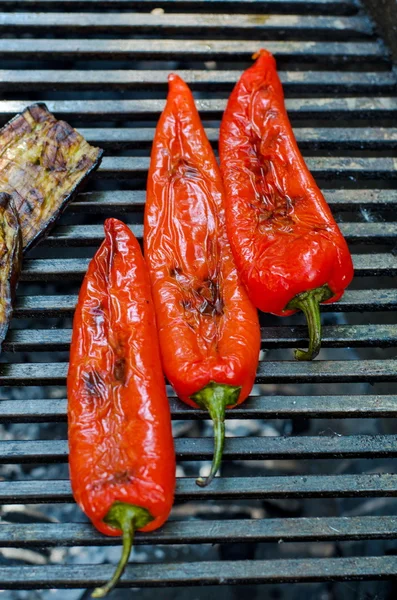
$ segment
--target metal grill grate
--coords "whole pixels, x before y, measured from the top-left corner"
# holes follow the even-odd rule
[[[336,516],[322,503],[299,517],[267,518],[266,506],[277,498],[290,503],[297,499],[397,498],[397,477],[394,473],[397,437],[392,418],[397,416],[397,335],[396,246],[397,82],[383,46],[357,0],[200,0],[0,0],[0,55],[3,67],[0,71],[0,119],[3,123],[33,100],[45,100],[51,111],[75,124],[89,141],[105,147],[107,154],[89,187],[68,209],[58,227],[25,259],[14,318],[0,363],[2,438],[0,442],[0,502],[4,505],[0,527],[0,547],[22,548],[114,545],[116,540],[99,535],[87,522],[67,522],[67,515],[82,521],[78,512],[64,511],[60,522],[7,522],[7,506],[48,503],[49,516],[54,505],[73,505],[65,464],[67,458],[65,380],[72,317],[79,285],[93,252],[103,236],[102,221],[107,214],[127,219],[134,233],[141,238],[145,180],[155,123],[162,109],[168,71],[177,69],[192,87],[211,142],[215,145],[227,95],[253,51],[264,45],[276,54],[287,97],[287,106],[300,145],[353,251],[356,280],[339,304],[324,306],[323,349],[319,360],[309,364],[292,361],[292,348],[305,343],[306,329],[298,315],[286,320],[262,316],[262,357],[252,398],[229,413],[229,425],[255,420],[289,423],[292,431],[273,428],[273,435],[232,435],[226,444],[223,476],[204,489],[197,487],[189,471],[189,462],[210,459],[213,439],[198,436],[205,414],[180,404],[169,389],[173,420],[193,421],[193,436],[177,437],[176,450],[180,464],[188,467],[178,479],[174,517],[160,532],[137,535],[136,543],[165,545],[297,542],[334,542],[397,539],[396,501],[386,505],[386,514]],[[282,558],[209,561],[194,558],[130,565],[121,582],[125,587],[241,583],[309,582],[397,577],[397,558],[375,550],[364,557],[352,546],[351,555],[308,554],[294,546],[294,553]],[[111,574],[112,565],[48,564],[0,566],[0,589],[91,587]],[[376,419],[380,424],[375,436],[351,425],[349,436],[336,434],[334,429],[299,435],[297,424],[333,419]],[[233,518],[233,502],[252,503],[254,519]],[[335,458],[341,468],[329,470]],[[17,471],[6,465],[21,465]]]

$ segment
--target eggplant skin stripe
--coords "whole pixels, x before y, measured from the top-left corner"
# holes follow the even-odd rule
[[[21,231],[18,216],[12,196],[6,193],[0,193],[0,288],[1,292],[0,301],[0,345],[5,338],[12,313],[12,309],[16,287],[21,267],[22,253],[22,244]]]
[[[74,129],[64,121],[58,121],[48,110],[45,104],[40,103],[31,105],[6,124],[0,131],[0,189],[12,195],[18,214],[21,228],[24,252],[39,241],[48,231],[80,188],[89,174],[99,166],[103,152],[100,148],[93,147]]]

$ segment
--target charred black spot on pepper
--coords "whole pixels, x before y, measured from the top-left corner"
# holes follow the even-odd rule
[[[125,356],[125,340],[121,337],[118,336],[114,337],[111,335],[109,340],[109,344],[113,351],[114,360],[113,369],[113,376],[116,381],[121,383],[124,385],[126,382],[127,366],[127,362]]]
[[[175,267],[170,268],[169,274],[171,275],[169,276],[176,278],[177,276],[182,274],[182,270],[177,266],[173,266]]]
[[[215,302],[211,302],[204,300],[202,304],[199,306],[198,310],[202,315],[214,317],[223,315],[223,310],[224,304],[222,300],[216,300]]]
[[[106,385],[102,377],[99,372],[95,370],[92,370],[87,372],[83,372],[82,377],[84,384],[84,388],[87,393],[92,399],[103,400],[106,398]]]
[[[135,478],[134,474],[133,474],[132,470],[127,470],[118,472],[104,479],[97,481],[93,481],[90,485],[90,489],[94,490],[97,489],[101,489],[106,486],[110,485],[114,485],[127,484],[132,482]]]
[[[212,312],[211,307],[207,301],[205,299],[200,306],[198,308],[198,312],[203,315],[205,315],[212,316]]]
[[[174,161],[171,167],[170,172],[170,177],[176,177],[180,178],[184,177],[190,179],[196,179],[199,173],[198,169],[187,160],[186,157],[181,156],[177,156]]]
[[[211,279],[210,277],[207,281],[203,282],[203,286],[199,290],[198,292],[203,299],[200,309],[201,314],[204,314],[212,316],[219,316],[223,314],[224,303],[221,294],[220,284],[218,278]]]
[[[182,307],[187,311],[193,312],[195,311],[204,316],[209,316],[213,318],[223,315],[224,309],[224,302],[222,296],[220,283],[217,277],[213,277],[204,281],[197,287],[192,289],[189,296],[185,297],[181,302]]]
[[[281,229],[287,232],[294,224],[293,212],[294,210],[294,200],[284,193],[281,183],[277,180],[277,176],[268,157],[263,154],[262,141],[260,137],[252,131],[250,140],[252,151],[252,155],[248,160],[248,167],[254,177],[252,181],[252,185],[255,196],[256,204],[253,201],[250,205],[257,213],[257,226],[261,228]]]
[[[275,229],[279,229],[283,228],[285,230],[291,229],[295,222],[293,216],[293,202],[287,195],[282,197],[274,194],[270,202],[268,198],[263,199],[263,203],[258,208],[258,226],[269,226]]]
[[[190,300],[184,299],[181,302],[182,307],[186,310],[191,310],[192,306],[192,302]]]
[[[184,273],[181,268],[177,267],[173,267],[175,268],[170,269],[170,276],[174,278],[179,285],[181,289],[185,293],[189,293],[189,291],[192,287],[192,279],[190,275]]]
[[[131,482],[134,478],[134,477],[131,470],[126,470],[124,471],[115,473],[112,479],[116,483],[127,483]]]
[[[103,322],[104,316],[104,308],[101,302],[98,306],[90,307],[89,311],[90,315],[94,317],[96,324],[98,325]]]
[[[116,359],[114,364],[113,373],[115,380],[123,384],[125,384],[126,380],[126,360],[124,357],[120,357]]]

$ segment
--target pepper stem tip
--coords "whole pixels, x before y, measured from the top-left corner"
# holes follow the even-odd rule
[[[131,552],[135,530],[143,527],[154,519],[149,511],[141,507],[126,503],[120,502],[114,502],[103,520],[107,524],[122,531],[123,546],[122,555],[114,574],[108,583],[95,589],[92,594],[92,598],[102,598],[108,594],[118,582],[123,573],[129,558]]]
[[[206,487],[211,483],[218,471],[221,463],[224,445],[225,435],[225,411],[227,406],[231,406],[237,403],[241,390],[241,386],[234,386],[225,384],[221,384],[211,381],[209,384],[191,396],[191,399],[195,401],[200,407],[207,410],[213,422],[214,432],[214,450],[213,459],[209,475],[205,478],[200,477],[196,480],[196,484],[201,487]]]
[[[334,295],[328,285],[323,286],[298,294],[287,304],[286,309],[291,310],[301,310],[305,315],[307,322],[309,333],[309,346],[307,351],[299,349],[295,349],[295,358],[300,361],[305,360],[313,360],[319,353],[321,346],[321,328],[320,303],[330,299]]]

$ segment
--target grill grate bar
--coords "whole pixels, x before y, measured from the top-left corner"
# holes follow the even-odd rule
[[[294,98],[286,99],[286,107],[292,120],[296,119],[321,118],[333,120],[338,117],[350,120],[354,118],[363,119],[374,117],[394,118],[397,112],[397,97],[380,97],[360,96],[362,97],[312,98]],[[106,118],[139,120],[145,117],[158,118],[164,107],[164,100],[77,100],[45,100],[50,111],[56,113],[58,117],[67,119],[72,122],[82,120],[102,120]],[[203,118],[215,117],[220,118],[226,106],[226,99],[198,99],[196,104]],[[22,100],[0,101],[0,118],[4,121],[25,109],[27,105],[35,100]]]
[[[100,244],[104,238],[103,225],[73,225],[71,226],[60,226],[55,229],[53,234],[44,239],[41,245],[58,246],[90,246]],[[352,223],[340,223],[340,229],[348,241],[353,242],[383,242],[396,239],[397,233],[397,222],[354,222]],[[137,224],[128,226],[139,240],[143,238],[143,225]]]
[[[104,44],[102,39],[57,39],[56,45],[50,39],[0,39],[0,56],[13,59],[20,58],[44,59],[49,60],[62,58],[89,59],[143,59],[147,60],[180,58],[183,53],[184,59],[206,59],[228,60],[246,59],[251,57],[253,48],[259,48],[263,43],[263,39],[256,40],[188,40],[154,39],[118,40],[110,39]],[[346,59],[362,60],[375,59],[377,64],[382,64],[385,59],[385,51],[377,41],[372,42],[276,41],[266,41],[266,48],[276,55],[278,59],[283,59],[331,60],[341,58],[346,65]]]
[[[397,347],[397,325],[392,324],[386,325],[341,325],[323,326],[322,331],[322,347]],[[3,344],[4,351],[14,352],[21,351],[30,351],[69,350],[72,333],[70,329],[39,329],[35,330],[11,330]],[[281,325],[276,327],[261,327],[262,348],[289,348],[307,344],[307,326],[286,327]]]
[[[309,149],[335,147],[339,148],[343,147],[364,149],[377,147],[386,148],[395,148],[397,144],[397,128],[384,128],[380,127],[366,128],[332,128],[316,127],[310,128],[302,127],[295,129],[295,136],[301,148]],[[108,149],[151,148],[154,132],[153,128],[136,127],[138,128],[109,128],[105,129],[79,128],[80,133],[92,144],[98,144]],[[207,128],[206,133],[210,142],[217,146],[219,134],[219,128]],[[395,194],[395,190],[390,192]],[[122,194],[127,192],[118,192]]]
[[[336,475],[318,476],[312,475],[260,477],[220,477],[215,479],[209,487],[201,488],[196,485],[195,478],[177,478],[175,499],[180,501],[213,499],[224,500],[241,498],[245,499],[310,498],[339,497],[397,497],[397,474],[372,474]],[[68,503],[73,501],[69,480],[27,480],[25,481],[14,481],[0,482],[0,500],[1,504],[40,503]]]
[[[271,459],[276,460],[292,458],[299,459],[366,458],[397,457],[397,435],[363,435],[341,436],[335,435],[311,437],[307,436],[298,437],[294,436],[282,437],[267,436],[261,437],[227,438],[223,454],[224,460],[260,460]],[[9,440],[0,442],[0,464],[54,463],[67,462],[68,458],[67,440]],[[213,438],[176,438],[175,443],[176,458],[183,460],[208,460],[212,458],[214,446]]]
[[[343,297],[338,303],[321,305],[321,312],[347,312],[380,311],[397,310],[397,295],[394,289],[379,289],[375,290],[348,290]],[[77,300],[77,296],[68,295],[50,296],[38,296],[21,296],[17,298],[16,307],[14,311],[14,317],[18,318],[27,317],[47,318],[51,317],[68,316],[72,316]],[[6,343],[15,341],[14,335],[21,335],[11,330],[7,339]]]
[[[366,557],[318,559],[256,560],[185,563],[181,565],[165,563],[127,566],[124,574],[119,583],[120,587],[153,587],[250,583],[338,581],[353,580],[370,580],[397,577],[397,557],[387,557]],[[93,587],[105,582],[113,575],[114,566],[102,564],[99,570],[98,565],[74,565],[72,566],[34,566],[14,568],[10,567],[0,567],[0,580],[4,589],[67,588],[80,588]]]
[[[135,212],[139,210],[143,210],[145,202],[145,191],[141,190],[129,190],[127,191],[95,192],[80,194],[76,197],[76,200],[69,205],[68,212],[91,212],[100,213],[110,211]],[[389,189],[385,190],[377,189],[373,190],[369,189],[340,190],[336,189],[327,189],[323,191],[327,201],[333,210],[343,211],[358,208],[372,209],[381,208],[394,208],[393,205],[397,204],[397,190]],[[295,132],[298,140],[301,144],[299,137],[299,129]],[[82,133],[88,130],[81,130]]]
[[[284,9],[290,11],[300,10],[304,14],[320,11],[329,14],[355,14],[359,10],[356,0],[250,0],[244,3],[239,0],[121,0],[6,0],[0,0],[0,9],[4,7],[15,9],[21,8],[37,10],[38,7],[49,8],[59,8],[63,10],[67,7],[102,8],[136,8],[150,10],[157,7],[165,7],[167,11],[176,7],[183,10],[190,9],[196,11],[203,8],[218,7],[223,9],[227,7],[246,13],[258,9],[262,12]]]
[[[392,179],[397,178],[397,158],[393,157],[366,157],[362,158],[358,157],[325,157],[310,157],[306,158],[306,163],[311,172],[316,176],[325,178],[346,177],[354,176],[367,179],[373,177]],[[115,177],[124,178],[130,178],[137,174],[141,174],[146,176],[149,165],[149,157],[112,157],[106,156],[103,160],[97,172],[98,176],[109,178]]]
[[[119,583],[121,587],[152,587],[249,583],[333,581],[383,579],[397,576],[397,557],[367,557],[316,559],[255,560],[185,563],[181,565],[164,563],[127,566],[124,574]],[[58,588],[79,588],[94,587],[108,580],[113,575],[114,566],[103,564],[99,570],[97,565],[76,565],[70,566],[34,566],[14,568],[10,567],[0,567],[0,580],[4,589]]]
[[[382,360],[361,360],[327,361],[317,360],[312,363],[300,363],[296,361],[263,361],[258,364],[256,383],[273,383],[292,382],[296,383],[327,382],[347,382],[351,383],[363,381],[371,382],[388,381],[397,381],[396,361],[392,359]],[[52,363],[0,364],[0,385],[65,385],[68,363]]]
[[[308,418],[356,418],[397,417],[397,395],[357,395],[353,396],[252,396],[242,404],[227,413],[227,419],[267,419],[303,417]],[[65,422],[67,415],[67,399],[49,399],[25,400],[1,400],[1,406],[0,423],[35,422]],[[188,407],[176,399],[170,392],[169,397],[172,419],[207,419],[208,415],[205,411]]]
[[[39,85],[42,90],[77,90],[84,89],[131,90],[135,89],[154,90],[166,90],[169,71],[157,70],[77,70],[37,70],[31,69],[21,70],[0,70],[0,90],[10,91],[14,90],[27,91],[35,90]],[[393,72],[327,71],[280,71],[280,78],[287,93],[301,90],[306,94],[310,92],[322,93],[331,90],[340,90],[345,93],[356,91],[389,93],[395,90],[397,86],[397,82]],[[175,70],[190,86],[193,90],[202,89],[231,90],[241,74],[240,71],[220,70],[180,70]]]
[[[27,31],[70,31],[78,32],[86,37],[89,32],[122,33],[182,33],[185,37],[206,31],[207,36],[215,33],[260,35],[261,39],[290,36],[310,36],[310,39],[320,39],[326,33],[328,42],[334,39],[346,39],[347,34],[351,40],[373,36],[373,27],[368,17],[364,16],[332,17],[334,16],[282,15],[273,14],[241,15],[236,20],[233,14],[183,14],[107,13],[103,14],[86,12],[72,13],[0,13],[0,29],[9,32],[16,30],[20,33]]]
[[[38,281],[43,280],[47,281],[59,279],[60,277],[64,280],[80,280],[85,274],[89,263],[89,259],[83,258],[79,259],[29,259],[25,261],[22,271],[21,278],[22,281]],[[397,272],[397,256],[391,253],[383,253],[381,254],[363,254],[353,255],[353,260],[356,276],[368,276],[379,275],[394,276]]]
[[[259,542],[300,541],[317,541],[377,539],[394,539],[397,535],[397,519],[393,516],[378,517],[324,518],[303,518],[205,521],[205,528],[201,521],[168,522],[159,530],[150,533],[138,532],[134,538],[134,545],[147,544],[169,544]],[[92,545],[105,546],[113,546],[119,543],[117,539],[101,535],[90,525],[77,523],[59,524],[35,523],[26,525],[3,522],[0,531],[0,543],[1,547],[64,546]]]

